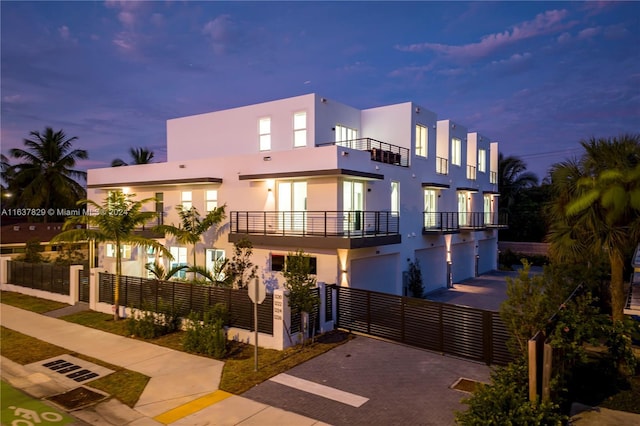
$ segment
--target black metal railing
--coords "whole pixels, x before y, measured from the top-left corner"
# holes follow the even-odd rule
[[[34,289],[41,290],[64,295],[70,295],[70,268],[66,265],[59,265],[44,263],[31,263],[19,261],[8,261],[7,284],[11,284]]]
[[[490,212],[424,212],[423,233],[438,232],[458,232],[462,229],[472,229],[477,230],[491,228],[508,228],[508,217],[506,213]]]
[[[471,165],[467,165],[466,176],[467,174],[467,179],[470,180],[475,181],[477,177],[477,170],[475,166]]]
[[[497,184],[498,182],[497,175],[498,177],[497,172],[493,171],[490,171],[490,183],[493,184]]]
[[[485,219],[485,212],[459,212],[459,224],[460,228],[469,229],[482,229],[486,228]]]
[[[423,233],[436,232],[459,232],[459,224],[458,222],[459,216],[457,212],[424,212]]]
[[[362,151],[368,151],[371,155],[371,160],[384,163],[407,167],[409,166],[409,149],[373,139],[371,138],[360,138],[349,140],[336,142],[324,143],[317,145],[319,146],[334,145]]]
[[[485,227],[490,228],[508,228],[508,214],[503,212],[502,213],[498,212],[492,212],[485,212],[484,217]]]
[[[446,175],[448,174],[448,159],[440,157],[436,157],[436,172],[437,174]]]
[[[282,211],[278,212],[270,211],[232,211],[230,215],[230,232],[240,234],[310,237],[333,237],[356,238],[399,234],[399,216],[396,212],[382,211]]]

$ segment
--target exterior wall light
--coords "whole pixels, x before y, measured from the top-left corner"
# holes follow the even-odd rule
[[[269,156],[265,156],[264,158],[263,156],[263,161],[271,161],[271,157]]]

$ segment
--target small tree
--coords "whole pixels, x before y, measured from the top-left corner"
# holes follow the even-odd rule
[[[307,334],[307,330],[305,326],[305,321],[308,325],[308,316],[315,308],[319,303],[318,297],[314,291],[316,284],[316,278],[311,275],[311,266],[310,257],[306,255],[303,250],[299,250],[295,253],[289,253],[287,257],[285,268],[283,272],[285,280],[284,286],[288,291],[288,304],[292,310],[297,310],[301,312],[301,328],[303,345]]]
[[[25,247],[25,253],[22,255],[16,258],[16,260],[22,261],[30,263],[41,263],[45,261],[45,259],[42,253],[45,249],[43,248],[40,241],[36,239],[31,239],[26,242]]]
[[[234,254],[232,258],[226,265],[226,276],[228,281],[225,281],[234,288],[244,288],[248,286],[249,281],[256,278],[258,266],[252,264],[251,259],[253,246],[250,240],[244,238],[234,244]]]
[[[411,293],[413,297],[418,298],[424,298],[424,289],[419,261],[415,258],[414,262],[409,261],[408,280],[408,286]]]

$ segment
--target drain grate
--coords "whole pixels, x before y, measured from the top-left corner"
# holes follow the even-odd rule
[[[66,410],[75,410],[83,408],[101,401],[107,398],[109,396],[83,387],[78,387],[67,392],[49,397],[48,400],[62,407]]]
[[[49,369],[65,376],[77,382],[82,382],[99,376],[99,374],[67,360],[60,358],[43,364],[41,365]]]
[[[474,392],[480,383],[479,381],[464,378],[460,378],[454,382],[451,386],[451,388],[460,391],[470,393]]]

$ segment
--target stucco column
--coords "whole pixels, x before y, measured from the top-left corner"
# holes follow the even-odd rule
[[[91,310],[98,310],[97,308],[99,292],[99,273],[108,273],[107,269],[101,268],[91,268],[89,280],[90,284],[89,289],[89,306]]]
[[[0,285],[8,284],[8,262],[12,259],[9,257],[0,257]]]

